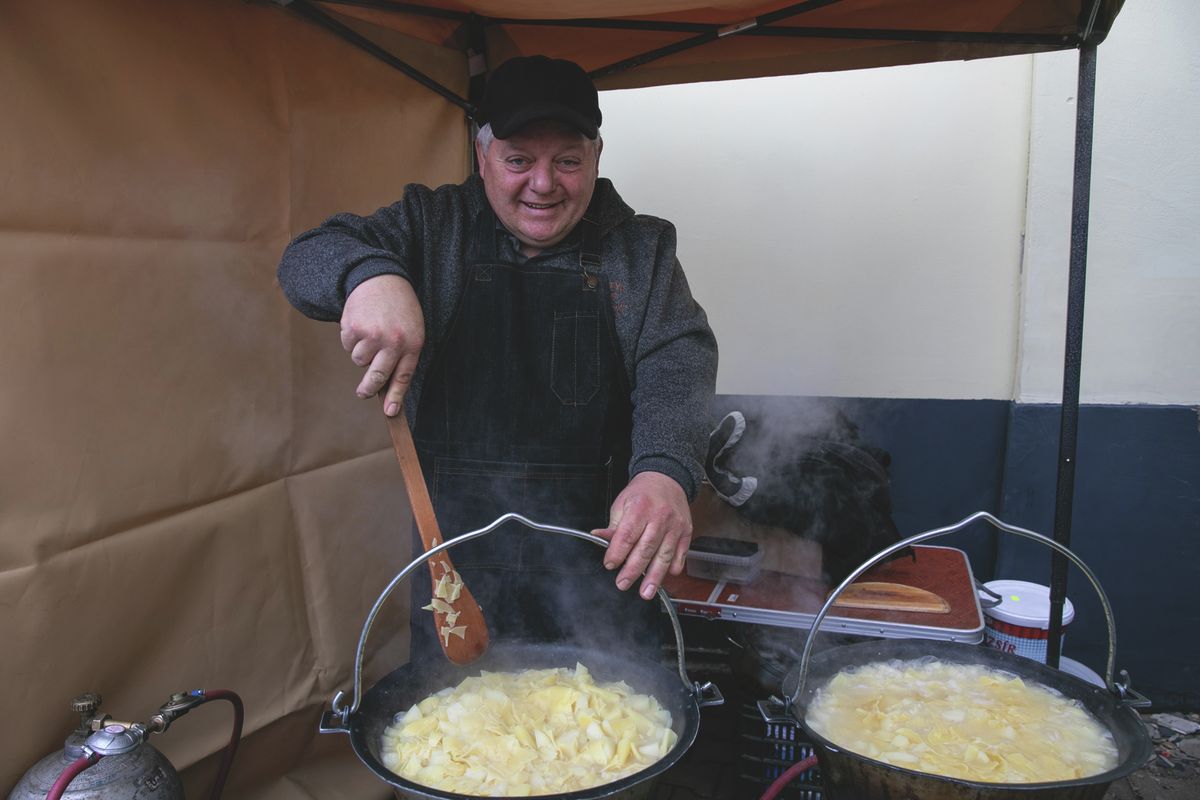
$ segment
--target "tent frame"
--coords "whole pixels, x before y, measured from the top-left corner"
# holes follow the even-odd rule
[[[920,30],[772,27],[772,23],[836,3],[841,0],[806,0],[740,23],[725,25],[662,20],[493,18],[394,0],[327,0],[323,2],[455,20],[463,24],[469,38],[470,99],[463,98],[313,4],[312,0],[274,0],[388,64],[448,100],[473,119],[484,81],[484,34],[488,25],[533,26],[677,32],[691,37],[593,70],[591,76],[598,79],[733,35],[1010,45],[1024,45],[1054,49],[1073,48],[1079,50],[1074,167],[1063,379],[1053,533],[1053,540],[1069,548],[1075,480],[1084,315],[1098,40],[1103,38],[1095,28],[1102,0],[1094,0],[1074,35]],[[1067,588],[1068,558],[1055,551],[1051,557],[1050,620],[1047,642],[1047,663],[1056,669],[1059,665],[1063,612]]]

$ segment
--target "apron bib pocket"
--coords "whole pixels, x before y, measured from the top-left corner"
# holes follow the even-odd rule
[[[599,388],[600,364],[600,318],[596,313],[580,312],[554,312],[551,351],[551,379],[553,392],[563,404],[572,406],[585,405],[594,397]]]

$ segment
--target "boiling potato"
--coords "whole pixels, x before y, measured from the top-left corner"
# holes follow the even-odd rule
[[[981,666],[920,660],[877,663],[841,672],[817,692],[805,716],[811,728],[831,742],[861,755],[909,769],[972,781],[1004,783],[1045,782],[1076,779],[1104,772],[1117,765],[1118,753],[1111,733],[1076,702],[1040,685],[1027,684],[1015,675]]]
[[[557,794],[606,784],[643,769],[669,753],[677,741],[670,714],[650,695],[638,694],[623,682],[596,684],[586,666],[577,663],[574,668],[527,670],[515,673],[485,672],[428,697],[398,716],[383,734],[382,761],[388,769],[405,778],[433,788],[467,794],[491,796],[519,796]]]
[[[449,636],[454,635],[465,639],[466,625],[456,625],[460,612],[454,609],[452,604],[458,600],[462,590],[463,582],[458,572],[450,568],[447,561],[440,561],[440,566],[443,571],[435,586],[434,595],[430,603],[421,608],[442,615],[443,621],[438,630],[445,646],[449,647]]]

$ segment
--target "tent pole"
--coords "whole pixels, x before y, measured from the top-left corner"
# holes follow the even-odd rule
[[[718,40],[726,35],[742,33],[756,26],[764,25],[837,3],[842,0],[805,0],[790,6],[762,15],[744,23],[707,31],[691,38],[601,67],[590,72],[591,77],[597,79],[640,66],[655,60]]]
[[[795,27],[778,27],[760,26],[743,32],[749,36],[864,40],[863,41],[936,42],[1003,45],[1008,44],[1043,45],[1049,48],[1062,48],[1073,45],[1077,38],[1072,34],[1059,34],[1007,32],[873,29],[861,28]]]
[[[755,26],[738,29],[736,33],[751,36],[799,38],[844,39],[871,41],[929,42],[1043,45],[1049,48],[1075,47],[1078,38],[1076,34],[1066,34],[972,31],[948,31],[936,30],[814,27],[777,27],[756,21]],[[698,36],[697,45],[714,41],[726,26],[714,24],[654,20],[600,19],[587,18],[571,19],[539,19],[491,17],[485,19],[489,26],[555,27],[560,28],[668,32],[692,34]]]
[[[329,4],[354,6],[430,17],[465,21],[470,15],[469,13],[392,0],[321,0]]]
[[[468,91],[468,104],[477,109],[481,104],[484,90],[488,76],[487,42],[482,18],[472,13],[466,23],[466,30],[468,46],[467,53],[467,61],[469,78]],[[476,175],[480,169],[474,144],[478,130],[472,115],[467,115],[465,123],[468,127],[468,147],[471,172]]]
[[[1091,178],[1096,66],[1096,44],[1084,41],[1079,50],[1076,132],[1064,371],[1053,539],[1066,547],[1070,545],[1078,421]],[[1062,633],[1062,615],[1066,593],[1068,560],[1055,551],[1051,561],[1050,622],[1047,640],[1047,665],[1058,668]]]
[[[333,17],[307,0],[289,0],[286,7],[296,13],[323,27],[341,38],[403,73],[423,86],[433,91],[463,110],[469,117],[473,117],[476,110],[469,102],[391,53],[376,43]]]

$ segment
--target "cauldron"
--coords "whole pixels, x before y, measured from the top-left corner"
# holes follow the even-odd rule
[[[1128,674],[1122,671],[1122,682],[1114,683],[1115,623],[1109,602],[1093,572],[1067,548],[1045,536],[1002,522],[986,512],[977,512],[954,525],[914,535],[880,552],[854,571],[831,594],[815,618],[798,665],[786,678],[783,691],[789,696],[788,711],[811,739],[820,765],[825,794],[834,800],[1100,800],[1114,781],[1142,767],[1151,754],[1151,741],[1133,708],[1150,704],[1130,689]],[[891,639],[834,647],[810,658],[818,627],[842,591],[868,569],[902,548],[960,530],[982,518],[1001,530],[1037,540],[1064,554],[1085,573],[1101,598],[1110,631],[1105,690],[1031,659],[980,646],[959,642]],[[983,665],[1035,681],[1079,703],[1111,732],[1118,751],[1118,766],[1103,773],[1069,781],[1034,783],[987,783],[946,777],[895,766],[848,750],[827,739],[807,725],[805,713],[816,692],[843,669],[892,660],[909,660],[930,656],[944,662]]]
[[[452,687],[481,670],[506,671],[574,666],[577,661],[585,664],[597,682],[623,680],[638,693],[653,695],[672,716],[672,728],[678,739],[673,749],[663,758],[633,775],[589,789],[553,795],[564,800],[592,800],[596,798],[644,798],[653,787],[653,779],[677,762],[694,742],[699,730],[700,707],[724,702],[719,690],[710,683],[694,683],[688,678],[683,660],[684,646],[679,620],[667,594],[660,588],[657,594],[675,633],[678,659],[674,670],[662,663],[632,654],[588,647],[572,643],[551,643],[513,639],[492,641],[484,655],[469,665],[459,666],[447,660],[412,662],[397,668],[364,693],[361,688],[363,658],[368,633],[385,600],[399,584],[429,558],[453,546],[489,533],[512,519],[538,531],[581,538],[607,548],[608,542],[589,533],[535,522],[510,512],[483,528],[458,536],[420,555],[394,577],[377,600],[364,625],[356,654],[354,693],[350,706],[343,706],[344,694],[339,691],[321,720],[320,733],[348,733],[352,749],[367,768],[392,787],[400,797],[466,800],[473,796],[427,787],[391,772],[381,762],[382,733],[396,715],[443,688]]]

